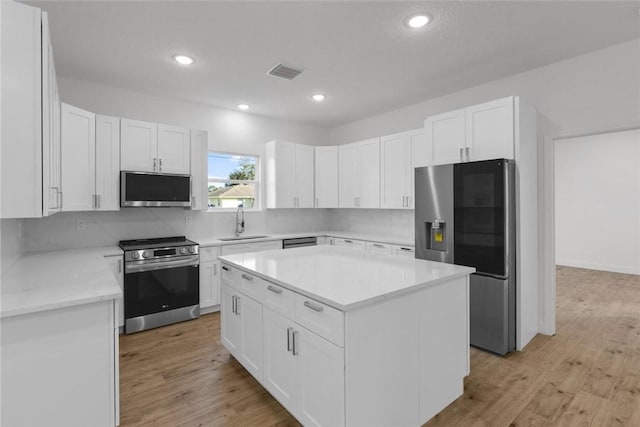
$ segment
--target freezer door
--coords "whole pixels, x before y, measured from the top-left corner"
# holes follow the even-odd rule
[[[436,166],[415,168],[415,248],[416,258],[449,263],[454,263],[454,250],[453,239],[454,233],[453,196],[454,192],[453,171],[453,165],[440,165]]]
[[[515,349],[515,283],[513,279],[500,279],[476,274],[472,274],[470,278],[470,337],[471,345],[502,355]]]

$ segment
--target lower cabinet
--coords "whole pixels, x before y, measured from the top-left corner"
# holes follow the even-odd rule
[[[241,331],[240,317],[235,312],[236,299],[239,293],[224,282],[221,287],[221,337],[223,344],[232,355],[239,359],[240,355]]]
[[[124,280],[123,259],[123,255],[117,255],[115,256],[109,256],[105,257],[107,261],[109,268],[117,281],[124,295]],[[119,298],[115,300],[117,316],[117,327],[124,327],[124,303],[123,298]]]
[[[200,295],[200,310],[210,307],[220,304],[220,261],[206,261],[200,263],[200,275],[199,279]]]

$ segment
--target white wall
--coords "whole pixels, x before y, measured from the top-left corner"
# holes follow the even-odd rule
[[[640,130],[628,131],[557,140],[555,148],[556,263],[569,266],[636,274],[640,274]]]
[[[640,39],[637,39],[502,79],[364,119],[333,129],[330,134],[332,144],[341,144],[416,128],[423,126],[424,119],[428,116],[507,96],[516,95],[533,106],[565,135],[577,134],[595,130],[617,128],[640,123]]]

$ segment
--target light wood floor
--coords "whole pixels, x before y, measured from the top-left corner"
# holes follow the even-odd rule
[[[471,374],[465,381],[465,393],[426,425],[430,427],[447,426],[640,426],[640,276],[559,267],[557,271],[557,336],[538,336],[522,351],[502,358],[474,349],[471,353]],[[219,339],[219,313],[204,316],[197,320],[128,336],[122,336],[120,341],[121,401],[121,426],[153,425],[162,426],[290,426],[299,425],[223,348]]]

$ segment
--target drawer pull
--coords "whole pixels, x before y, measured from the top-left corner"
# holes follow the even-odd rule
[[[278,294],[282,294],[282,289],[277,288],[271,285],[268,285],[267,289],[272,292]]]
[[[346,240],[345,238],[344,242],[347,243],[353,243],[353,241],[351,240]]]
[[[308,301],[304,301],[304,306],[316,312],[321,312],[323,311],[323,307],[312,303],[313,302]]]
[[[371,246],[373,246],[379,248],[384,248],[384,245],[375,243]]]
[[[242,274],[241,277],[246,280],[251,281],[253,280],[253,277],[247,274]]]
[[[293,328],[292,327],[288,327],[287,330],[287,351],[292,351],[291,340],[291,334],[293,330]]]
[[[297,347],[297,339],[298,331],[296,331],[294,330],[292,334],[292,354],[295,356],[299,354]]]
[[[405,251],[413,251],[413,249],[411,248],[401,247],[400,250]]]
[[[222,266],[222,269],[226,271],[230,271],[230,269],[228,267],[224,266]]]

